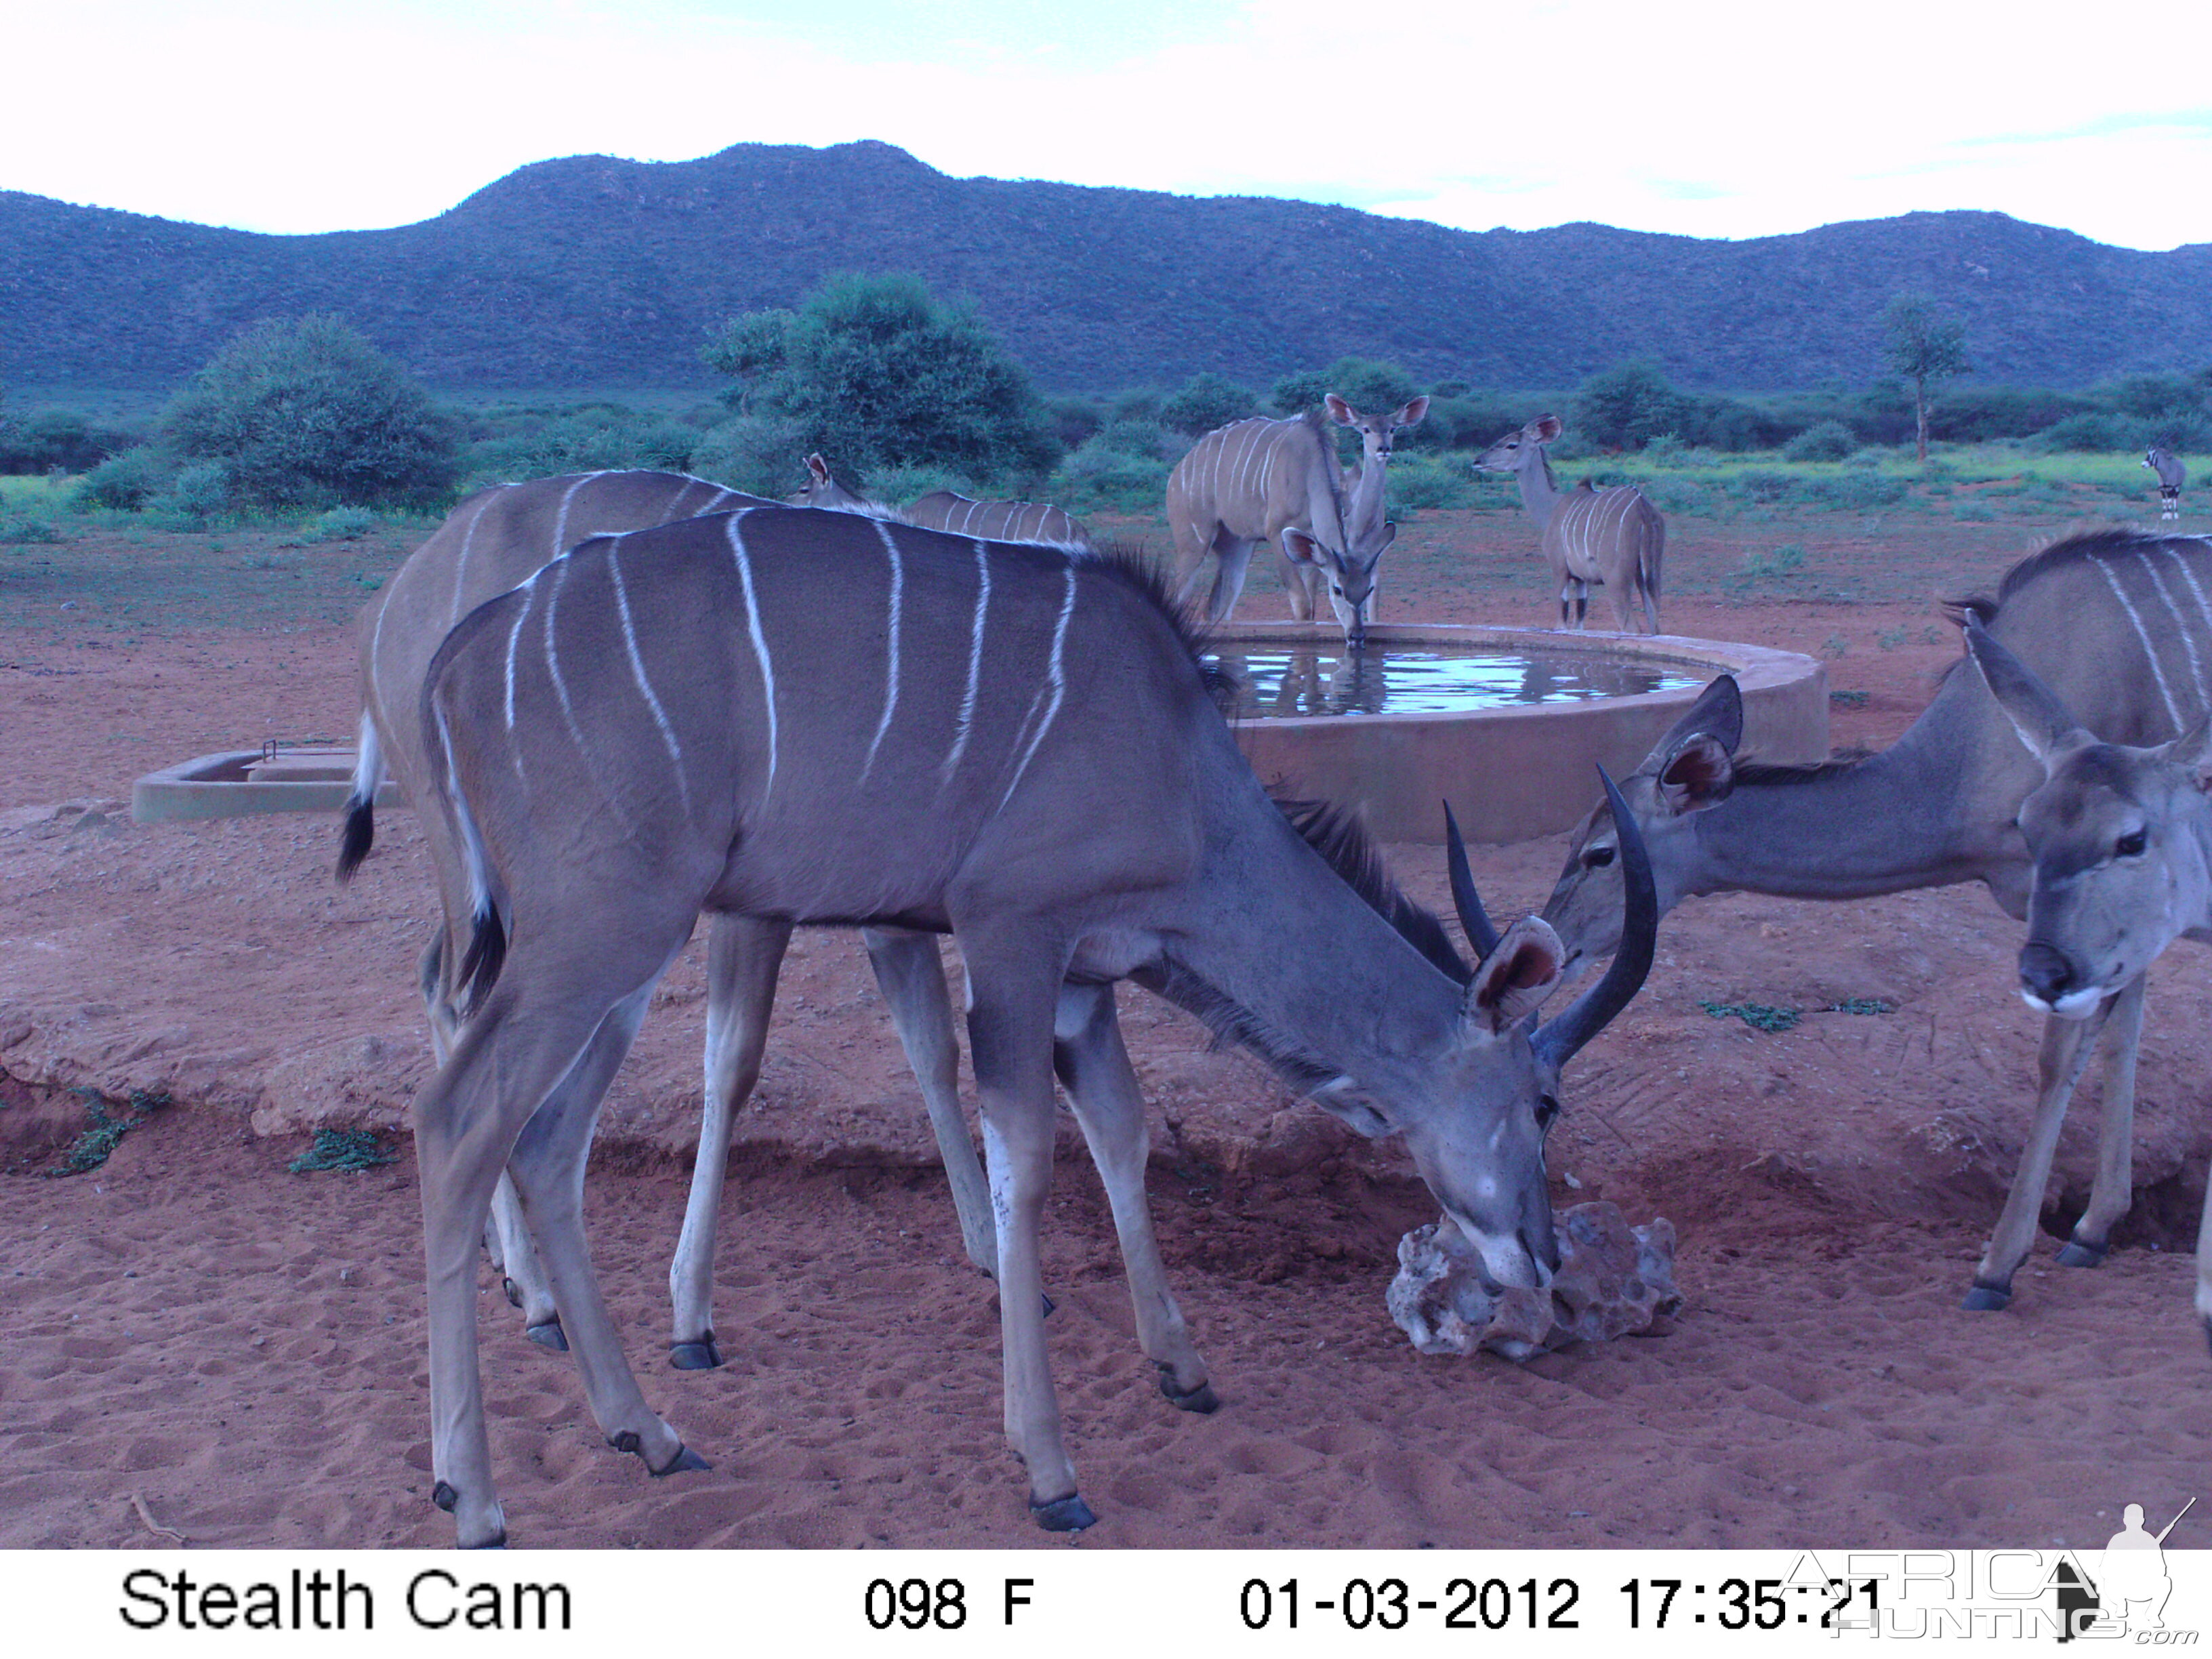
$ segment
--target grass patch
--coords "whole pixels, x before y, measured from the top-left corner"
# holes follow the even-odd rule
[[[132,1130],[147,1121],[155,1112],[171,1103],[167,1091],[134,1091],[122,1104],[127,1109],[122,1113],[111,1115],[107,1109],[112,1103],[94,1089],[86,1088],[76,1091],[87,1103],[88,1127],[70,1146],[61,1164],[45,1172],[51,1177],[64,1177],[82,1174],[102,1166],[124,1139]]]
[[[386,1148],[380,1136],[374,1130],[319,1130],[309,1149],[286,1164],[290,1173],[301,1174],[327,1170],[359,1172],[398,1161],[397,1153]]]
[[[1869,700],[1870,693],[1865,690],[1831,690],[1828,696],[1832,703],[1856,708],[1866,706]]]
[[[1828,1005],[1820,1011],[1869,1017],[1882,1015],[1894,1012],[1894,1005],[1885,1000],[1875,998],[1852,997]]]
[[[1698,1006],[1711,1017],[1717,1018],[1737,1018],[1755,1030],[1768,1033],[1782,1033],[1793,1029],[1801,1022],[1802,1015],[1797,1009],[1756,1003],[1725,1003],[1701,1000]]]

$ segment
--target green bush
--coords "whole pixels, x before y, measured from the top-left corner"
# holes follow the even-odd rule
[[[1656,362],[1638,358],[1592,375],[1570,397],[1567,422],[1570,434],[1579,434],[1587,442],[1606,448],[1638,449],[1662,433],[1680,433],[1692,412],[1689,400],[1671,387]]]
[[[1085,446],[1153,462],[1165,462],[1171,453],[1178,459],[1190,447],[1179,437],[1170,434],[1158,421],[1142,419],[1117,419],[1103,427]]]
[[[1951,514],[1954,520],[1963,521],[1984,522],[1995,520],[1997,515],[1994,508],[1979,500],[1958,501],[1952,507]]]
[[[15,544],[57,543],[63,539],[60,531],[51,520],[24,515],[0,516],[0,544]]]
[[[1838,508],[1858,510],[1893,505],[1905,498],[1910,489],[1905,479],[1865,471],[1856,471],[1848,474],[1805,479],[1798,490],[1808,501]]]
[[[1417,454],[1393,459],[1389,470],[1389,499],[1391,506],[1413,509],[1449,509],[1470,506],[1478,499],[1464,461],[1448,459],[1439,456]]]
[[[1644,486],[1644,493],[1663,514],[1711,517],[1721,503],[1714,492],[1695,480],[1664,476],[1649,480]]]
[[[1840,422],[1831,420],[1819,423],[1796,434],[1784,446],[1784,459],[1795,462],[1832,462],[1844,460],[1859,447],[1855,434]]]
[[[179,460],[222,464],[227,468],[229,495],[240,506],[294,507],[346,504],[424,506],[449,491],[456,478],[454,436],[450,422],[432,408],[425,391],[344,322],[327,315],[258,322],[225,346],[165,410],[160,422],[162,443]]]
[[[805,483],[805,458],[810,449],[805,427],[796,419],[773,416],[740,415],[699,436],[693,453],[692,469],[701,476],[739,490],[780,499],[799,489]]]
[[[1162,425],[1194,437],[1260,411],[1257,394],[1214,373],[1202,371],[1161,401],[1158,417]]]
[[[939,467],[907,465],[883,468],[866,475],[865,492],[875,500],[896,504],[909,503],[921,496],[943,489],[974,498],[981,498],[986,493],[981,487],[964,476]]]
[[[136,511],[169,483],[172,471],[153,446],[139,446],[112,457],[91,468],[80,480],[71,495],[71,503],[81,510],[94,508]]]
[[[2138,422],[2125,416],[2108,411],[2073,415],[2057,422],[2034,435],[2033,447],[2046,453],[2125,452],[2136,447]]]
[[[175,529],[199,529],[234,510],[234,489],[228,469],[219,461],[179,469],[167,489],[147,499],[143,509]]]
[[[64,409],[45,409],[15,420],[0,422],[0,475],[40,475],[55,470],[82,472],[128,447],[134,440],[118,431],[94,428],[82,414]]]
[[[1123,422],[1106,429],[1065,458],[1047,484],[1048,498],[1066,510],[1078,514],[1102,511],[1130,514],[1161,512],[1170,465],[1155,452],[1149,455],[1117,446],[1109,439],[1115,430],[1145,426],[1144,422]]]
[[[318,542],[361,539],[378,528],[380,520],[374,512],[357,507],[338,507],[320,514],[307,527],[308,539]]]
[[[476,441],[469,449],[465,469],[467,488],[586,471],[645,469],[684,472],[690,470],[703,434],[696,427],[659,415],[640,415],[617,405],[596,405],[512,424],[515,428]]]

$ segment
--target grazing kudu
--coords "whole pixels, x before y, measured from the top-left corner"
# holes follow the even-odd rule
[[[2150,963],[2179,937],[2212,940],[2212,733],[2204,719],[2172,742],[2148,747],[2104,743],[2081,726],[2065,703],[1969,614],[1963,625],[1970,655],[2045,777],[2020,808],[2019,823],[2033,866],[2028,937],[2018,959],[2022,996],[2031,1006],[2058,1018],[2085,1021],[2114,997],[2140,985]],[[2212,1340],[2212,1200],[2199,1219],[2195,1310]]]
[[[837,479],[821,454],[808,455],[809,483],[787,499],[789,504],[862,513],[958,535],[993,540],[1039,543],[1085,549],[1091,544],[1086,526],[1055,505],[1023,501],[977,501],[944,489],[921,496],[905,508],[895,510],[861,496]]]
[[[2160,447],[2154,446],[2148,449],[2142,465],[2154,471],[2157,478],[2160,501],[2162,521],[2179,520],[2179,494],[2186,481],[2186,468],[2180,459]]]
[[[1214,553],[1218,567],[1206,614],[1213,621],[1228,620],[1241,593],[1252,551],[1260,541],[1274,538],[1284,559],[1285,584],[1294,619],[1312,620],[1325,592],[1350,645],[1360,645],[1374,617],[1376,567],[1395,536],[1395,526],[1386,520],[1387,468],[1396,432],[1424,418],[1430,400],[1419,397],[1386,416],[1367,416],[1333,392],[1324,401],[1329,417],[1361,433],[1363,466],[1349,486],[1320,413],[1281,421],[1255,416],[1216,429],[1202,436],[1170,474],[1166,498],[1179,599],[1194,599],[1205,557]]]
[[[627,471],[553,477],[488,489],[464,501],[392,577],[363,618],[361,748],[339,868],[343,878],[366,856],[373,835],[373,795],[386,765],[412,800],[426,799],[420,703],[424,670],[450,627],[479,604],[523,582],[551,559],[594,535],[647,527],[709,509],[771,503],[702,480],[657,471]],[[702,1125],[685,1218],[671,1266],[672,1360],[679,1369],[704,1369],[721,1363],[713,1329],[713,1243],[733,1122],[758,1077],[775,983],[791,929],[779,921],[718,914],[709,921]],[[968,1256],[987,1273],[997,1261],[988,1194],[958,1099],[957,1041],[935,939],[910,932],[867,928],[862,935],[904,1049],[915,1073],[945,1166]],[[532,1340],[556,1349],[566,1346],[558,1310],[508,1184],[502,1180],[494,1204],[500,1264]],[[450,961],[434,940],[421,974],[436,1059],[447,1058],[459,1021],[441,988]],[[421,813],[422,828],[448,906],[459,902],[458,860],[437,813]]]
[[[2033,868],[2015,818],[2044,775],[1976,672],[1954,671],[1898,743],[1863,760],[1800,768],[1745,764],[1735,758],[1742,718],[1734,681],[1717,680],[1620,787],[1649,850],[1662,914],[1686,896],[1728,890],[1838,900],[1978,880],[2010,915],[2027,917]],[[2065,538],[2007,572],[1996,598],[1966,602],[1992,636],[2045,678],[2088,729],[2107,742],[2150,746],[2195,728],[2212,706],[2212,542],[2113,530]],[[2111,1228],[2130,1205],[2131,1124],[2143,985],[2140,974],[2103,988],[2086,1018],[2049,1018],[2042,1037],[2038,1102],[2021,1160],[1965,1305],[1977,1310],[2001,1309],[2031,1248],[2063,1114],[2101,1028],[2109,1035],[2099,1168],[2088,1206],[2057,1259],[2067,1266],[2094,1267],[2107,1254]],[[1573,965],[1612,949],[1620,909],[1613,812],[1601,805],[1581,827],[1544,915],[1559,930]]]
[[[1041,1315],[1038,1233],[1051,1170],[1056,1071],[1101,1169],[1127,1264],[1139,1338],[1176,1404],[1205,1410],[1216,1402],[1161,1268],[1147,1214],[1143,1106],[1109,1020],[1112,981],[1133,977],[1259,1053],[1291,1085],[1367,1135],[1398,1133],[1449,1217],[1500,1284],[1541,1285],[1558,1262],[1541,1152],[1563,1063],[1632,998],[1649,963],[1654,922],[1648,880],[1632,879],[1628,940],[1605,979],[1547,1025],[1534,1018],[1559,971],[1558,939],[1534,918],[1495,940],[1471,902],[1469,937],[1492,945],[1470,974],[1437,923],[1391,890],[1362,837],[1311,813],[1293,823],[1244,763],[1179,617],[1137,566],[1058,549],[972,542],[857,516],[769,507],[712,516],[587,544],[466,617],[441,646],[423,688],[436,810],[465,853],[467,893],[446,921],[470,1013],[453,1054],[415,1103],[428,1282],[434,1491],[467,1546],[501,1540],[475,1352],[473,1240],[501,1166],[510,1168],[554,1282],[600,1431],[662,1474],[699,1463],[639,1393],[588,1264],[580,1212],[584,1158],[600,1095],[700,909],[799,925],[896,924],[955,933],[968,970],[968,1021],[997,1226],[1006,1425],[1041,1525],[1066,1530],[1091,1521],[1063,1444]]]
[[[1559,592],[1562,627],[1584,627],[1591,584],[1604,586],[1611,598],[1621,632],[1634,631],[1639,606],[1644,631],[1657,634],[1666,530],[1664,518],[1636,485],[1595,489],[1586,481],[1565,493],[1559,490],[1546,451],[1564,428],[1556,416],[1545,415],[1496,441],[1473,463],[1475,470],[1515,475],[1525,505],[1539,529],[1542,549]]]

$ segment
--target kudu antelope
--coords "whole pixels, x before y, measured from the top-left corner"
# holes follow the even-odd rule
[[[2160,494],[2162,521],[2179,520],[2179,493],[2186,483],[2186,468],[2180,459],[2160,447],[2154,446],[2148,449],[2142,465],[2155,473]]]
[[[1541,546],[1559,592],[1561,626],[1584,627],[1591,585],[1603,586],[1613,601],[1620,632],[1634,631],[1639,608],[1644,632],[1660,633],[1659,608],[1666,532],[1664,518],[1636,485],[1595,489],[1586,481],[1570,491],[1559,491],[1546,448],[1564,429],[1557,416],[1546,415],[1496,441],[1473,463],[1476,470],[1516,476],[1523,501],[1539,530]]]
[[[1741,733],[1741,702],[1733,680],[1718,679],[1620,787],[1650,855],[1662,914],[1688,896],[1734,890],[1835,900],[1979,880],[2011,916],[2027,916],[2033,868],[2015,818],[2044,775],[1976,672],[1954,671],[1897,743],[1865,760],[1800,768],[1747,764],[1735,757]],[[1966,602],[1992,636],[2045,678],[2087,728],[2108,742],[2144,746],[2167,741],[2199,723],[2212,705],[2212,542],[2112,530],[2063,539],[2009,569],[1995,598]],[[2141,976],[2108,989],[2087,1020],[2051,1017],[2043,1031],[2037,1105],[2019,1168],[1966,1302],[1969,1310],[2001,1310],[2033,1243],[2063,1115],[2101,1027],[2108,1038],[2099,1169],[2088,1206],[2057,1259],[2066,1266],[2095,1266],[2107,1252],[2111,1228],[2130,1205],[2131,1121],[2142,992]],[[1612,948],[1620,915],[1615,813],[1602,805],[1581,825],[1544,915],[1559,930],[1573,967]]]
[[[1425,418],[1430,399],[1419,397],[1386,416],[1367,416],[1333,392],[1324,401],[1329,417],[1361,433],[1364,460],[1356,479],[1348,483],[1318,412],[1285,421],[1252,416],[1201,436],[1170,476],[1166,499],[1179,599],[1194,599],[1204,561],[1210,551],[1218,563],[1206,615],[1216,622],[1229,619],[1241,594],[1253,549],[1263,539],[1277,542],[1293,618],[1311,621],[1325,592],[1350,645],[1360,645],[1374,616],[1377,565],[1396,534],[1386,514],[1387,470],[1396,432]]]
[[[1088,530],[1080,521],[1054,505],[1022,501],[978,501],[945,489],[925,495],[904,508],[892,508],[863,497],[838,479],[820,453],[807,456],[809,483],[787,498],[788,504],[866,514],[896,520],[917,526],[991,540],[1030,542],[1085,549],[1091,545]]]
[[[1632,878],[1628,941],[1604,979],[1547,1025],[1534,1018],[1560,966],[1557,938],[1533,917],[1494,939],[1469,892],[1469,936],[1491,947],[1470,973],[1437,924],[1390,889],[1364,837],[1310,813],[1296,823],[1264,793],[1240,754],[1179,617],[1134,564],[1048,548],[965,541],[854,515],[758,507],[591,542],[471,614],[442,644],[424,682],[433,799],[465,854],[467,891],[447,921],[470,1012],[453,1054],[415,1103],[428,1268],[435,1493],[469,1546],[502,1539],[476,1364],[473,1237],[501,1166],[510,1169],[554,1282],[600,1431],[663,1474],[698,1462],[638,1392],[589,1267],[580,1212],[585,1152],[600,1095],[641,1020],[653,986],[703,908],[788,925],[891,923],[954,933],[968,970],[968,1021],[997,1227],[1006,1430],[1048,1529],[1091,1522],[1062,1442],[1041,1314],[1037,1236],[1051,1169],[1054,1074],[1064,1082],[1103,1177],[1127,1265],[1139,1341],[1176,1404],[1207,1410],[1216,1402],[1161,1268],[1147,1214],[1143,1109],[1109,1015],[1114,980],[1133,977],[1259,1053],[1291,1084],[1366,1135],[1399,1133],[1444,1211],[1502,1284],[1542,1285],[1558,1262],[1541,1153],[1562,1065],[1632,996],[1648,967],[1654,923],[1648,881]]]
[[[420,698],[427,664],[449,629],[479,604],[521,583],[555,556],[595,535],[648,527],[712,508],[774,504],[699,479],[655,471],[626,471],[554,477],[488,489],[464,501],[391,579],[363,619],[359,763],[345,820],[342,878],[367,854],[373,835],[374,791],[386,766],[412,800],[427,799]],[[758,1077],[775,983],[790,933],[787,923],[724,914],[709,919],[702,1125],[684,1221],[671,1264],[672,1362],[682,1370],[720,1364],[713,1325],[713,1246],[732,1123]],[[988,1273],[997,1263],[988,1193],[958,1099],[957,1042],[935,938],[907,931],[874,927],[862,932],[872,964],[921,1091],[951,1189],[967,1255]],[[532,1340],[552,1348],[566,1346],[557,1307],[507,1182],[501,1181],[493,1206],[500,1264]],[[421,975],[436,1059],[447,1058],[459,1023],[443,988],[452,961],[434,939]],[[422,812],[421,825],[449,908],[460,902],[459,858],[436,812]]]
[[[2116,996],[2139,992],[2148,967],[2179,937],[2212,940],[2212,728],[2201,715],[2186,735],[2149,747],[2103,743],[2080,725],[2066,705],[1969,613],[1963,623],[1968,649],[1990,690],[2043,772],[2043,781],[2021,805],[2018,821],[2033,864],[2028,936],[2018,958],[2021,994],[2029,1005],[2059,1018],[2095,1019]],[[2208,1199],[2197,1236],[2195,1310],[2212,1340],[2212,1199]]]

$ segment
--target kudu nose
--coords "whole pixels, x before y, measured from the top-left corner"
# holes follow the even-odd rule
[[[2023,946],[2019,957],[2019,973],[2023,990],[2045,1004],[2055,1004],[2075,988],[2080,981],[2074,965],[2063,952],[2040,941],[2031,941]]]

